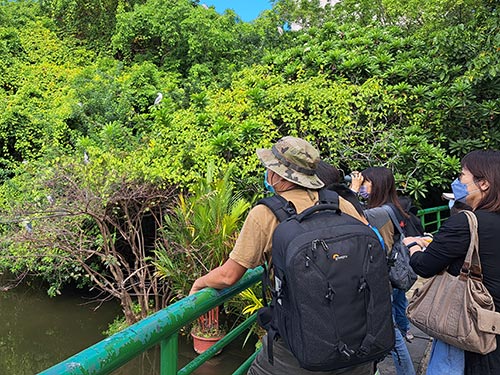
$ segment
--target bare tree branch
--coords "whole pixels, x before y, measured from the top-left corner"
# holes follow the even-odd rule
[[[5,256],[33,258],[40,262],[49,262],[55,267],[60,267],[62,272],[73,265],[78,265],[95,288],[103,292],[97,299],[102,302],[112,297],[119,299],[128,323],[132,323],[146,316],[151,311],[161,309],[171,293],[167,284],[160,282],[155,274],[153,251],[157,243],[164,242],[158,236],[163,225],[164,215],[169,212],[171,204],[175,201],[176,191],[174,187],[162,188],[150,183],[121,180],[104,192],[98,191],[97,186],[83,180],[72,172],[71,168],[59,170],[58,174],[46,182],[42,188],[50,192],[51,204],[45,208],[20,206],[11,219],[11,223],[19,223],[29,219],[33,229],[30,233],[20,228],[11,240],[29,245],[30,253]],[[142,308],[138,314],[134,312],[133,305],[135,301]]]

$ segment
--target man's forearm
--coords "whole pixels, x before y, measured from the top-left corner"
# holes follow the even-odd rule
[[[211,287],[217,289],[223,289],[233,285],[240,280],[243,275],[246,271],[246,268],[240,265],[234,261],[229,258],[223,265],[214,269],[207,274],[199,278],[194,282],[190,292],[192,294],[198,291],[207,287]]]

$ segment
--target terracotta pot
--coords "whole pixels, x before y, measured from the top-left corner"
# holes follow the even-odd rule
[[[201,337],[196,335],[192,332],[191,331],[191,335],[193,338],[193,346],[196,353],[200,354],[204,352],[212,346],[217,342],[225,336],[221,335],[223,336],[213,337]],[[216,353],[216,355],[221,353],[222,349]]]

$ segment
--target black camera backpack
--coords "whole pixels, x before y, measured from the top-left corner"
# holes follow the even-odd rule
[[[279,336],[298,360],[301,367],[313,371],[327,371],[354,366],[371,361],[379,360],[389,353],[394,345],[394,332],[386,255],[377,235],[369,226],[340,211],[338,193],[324,189],[319,191],[319,203],[297,215],[292,203],[277,195],[258,201],[271,209],[280,222],[273,235],[272,246],[272,268],[274,275],[274,286],[270,287],[269,272],[265,272],[262,288],[271,287],[272,299],[270,305],[259,309],[258,322],[268,331],[268,360],[273,361],[272,346],[274,339]]]

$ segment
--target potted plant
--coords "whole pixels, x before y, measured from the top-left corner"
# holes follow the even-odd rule
[[[155,252],[156,256],[155,265],[159,276],[168,281],[173,294],[173,299],[180,299],[187,296],[194,280],[212,269],[221,265],[226,259],[235,242],[240,225],[246,212],[250,208],[250,204],[239,195],[233,193],[233,187],[230,180],[232,167],[228,169],[222,178],[214,179],[214,165],[209,165],[205,177],[193,186],[190,192],[180,194],[177,205],[165,219],[164,236],[164,241]],[[210,337],[220,339],[223,335],[220,325],[220,312],[218,307],[199,318],[195,323],[192,330],[194,338],[206,338]]]
[[[222,338],[223,338],[226,331],[219,326],[219,306],[198,317],[190,332],[193,339],[193,346],[196,353],[201,354]]]

